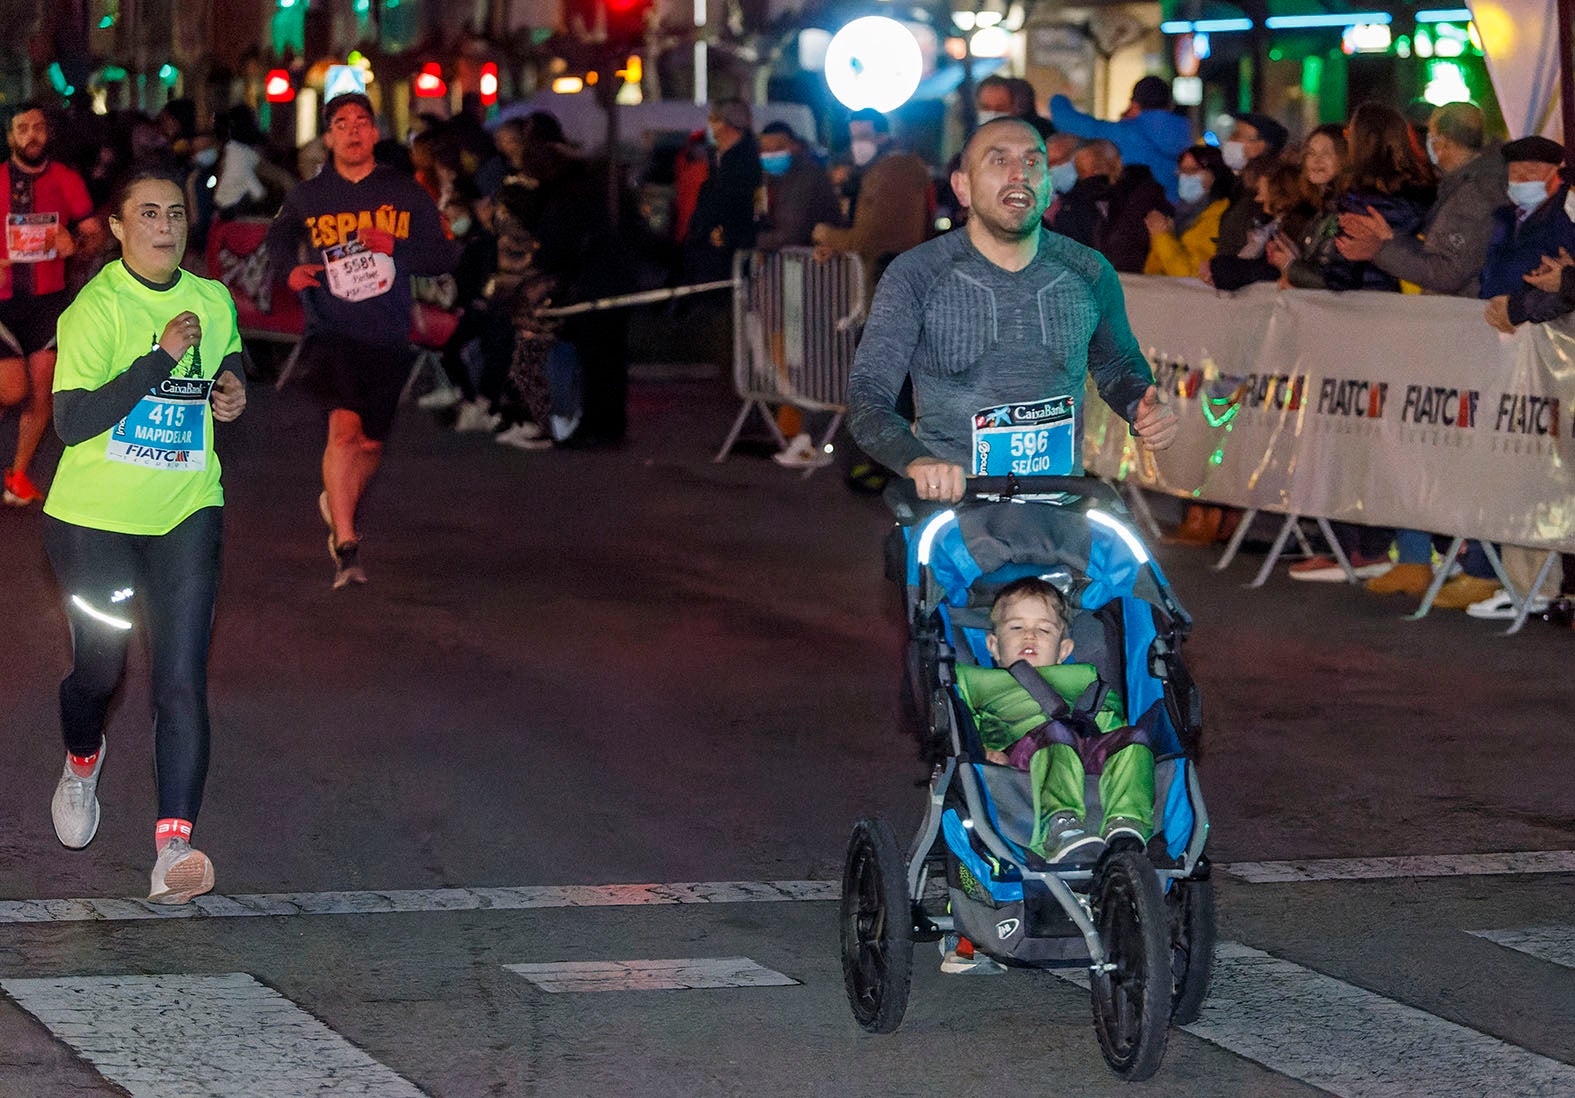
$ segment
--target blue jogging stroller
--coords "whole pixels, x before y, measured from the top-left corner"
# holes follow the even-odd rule
[[[888,545],[887,574],[901,585],[909,628],[905,697],[931,771],[926,814],[904,857],[887,820],[867,817],[854,827],[845,863],[840,910],[842,959],[848,1000],[857,1021],[870,1032],[894,1032],[907,1009],[914,944],[963,935],[984,955],[1009,967],[1088,969],[1097,1043],[1113,1072],[1134,1082],[1154,1075],[1163,1058],[1169,1024],[1195,1021],[1206,995],[1216,934],[1214,895],[1204,850],[1209,824],[1195,767],[1201,720],[1199,697],[1180,655],[1192,622],[1162,572],[1131,529],[1118,494],[1097,479],[1076,477],[972,478],[964,501],[949,510],[915,501],[911,481],[896,482],[887,492],[899,525]],[[1043,577],[1063,591],[1075,613],[1070,629],[1076,661],[1093,664],[1101,680],[1122,693],[1127,719],[1150,743],[1155,757],[1155,833],[1147,847],[1113,843],[1092,863],[1048,863],[1028,846],[1036,818],[1028,773],[988,762],[972,714],[956,689],[958,663],[992,666],[985,642],[994,593],[1025,575]],[[1087,823],[1101,819],[1096,777],[1088,775]]]

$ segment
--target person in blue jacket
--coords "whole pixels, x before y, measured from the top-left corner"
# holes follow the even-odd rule
[[[1057,129],[1084,138],[1105,138],[1115,143],[1125,164],[1139,164],[1147,166],[1162,186],[1171,202],[1177,201],[1177,165],[1180,154],[1193,144],[1190,123],[1171,111],[1172,100],[1168,84],[1158,76],[1142,77],[1134,86],[1130,105],[1118,121],[1104,121],[1078,111],[1064,94],[1055,96],[1050,103],[1052,120]]]
[[[1540,291],[1524,277],[1543,267],[1546,257],[1557,257],[1561,248],[1575,253],[1575,224],[1567,211],[1570,189],[1562,180],[1559,169],[1565,157],[1562,144],[1536,134],[1506,143],[1502,148],[1508,179],[1505,204],[1494,213],[1493,233],[1482,272],[1479,294],[1487,303],[1487,321],[1501,331],[1511,332],[1515,325],[1537,315],[1537,319],[1547,319],[1532,302],[1538,302]]]

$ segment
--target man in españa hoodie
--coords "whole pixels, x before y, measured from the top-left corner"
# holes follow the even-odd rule
[[[1104,121],[1078,111],[1064,94],[1055,96],[1050,103],[1052,120],[1057,129],[1084,138],[1105,138],[1115,143],[1124,163],[1144,165],[1149,168],[1171,202],[1177,201],[1177,168],[1179,157],[1192,143],[1191,127],[1185,118],[1173,113],[1169,87],[1162,78],[1150,75],[1136,81],[1128,108],[1117,121]]]

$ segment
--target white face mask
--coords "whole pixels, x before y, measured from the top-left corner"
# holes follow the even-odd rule
[[[1241,171],[1246,165],[1248,161],[1244,143],[1239,141],[1227,141],[1221,148],[1222,156],[1227,166],[1233,171]]]
[[[1011,117],[1007,112],[988,110],[979,110],[977,113],[977,123],[981,126],[989,122],[999,119]]]
[[[1180,174],[1177,181],[1178,197],[1184,203],[1195,203],[1201,201],[1205,195],[1205,189],[1203,176],[1195,174]]]
[[[1059,164],[1051,166],[1048,171],[1048,177],[1053,193],[1058,195],[1065,194],[1070,191],[1077,181],[1076,167],[1070,159]]]
[[[867,139],[854,139],[851,143],[850,149],[852,158],[855,164],[862,167],[871,162],[875,157],[878,150],[875,141]]]
[[[455,237],[462,237],[467,234],[472,224],[471,218],[466,217],[451,218],[450,227]]]
[[[1507,189],[1508,199],[1525,214],[1533,213],[1548,197],[1546,182],[1541,181],[1509,182]]]

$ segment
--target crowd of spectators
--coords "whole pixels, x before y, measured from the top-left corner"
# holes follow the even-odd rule
[[[832,157],[809,135],[778,121],[758,129],[749,105],[729,99],[712,105],[708,126],[641,170],[665,184],[663,208],[653,209],[598,156],[586,155],[546,111],[508,119],[489,133],[475,112],[417,119],[410,134],[378,143],[378,160],[410,173],[427,191],[465,251],[458,271],[420,287],[418,299],[450,316],[439,350],[447,382],[423,401],[462,430],[486,430],[520,449],[619,442],[625,433],[628,315],[618,309],[553,320],[542,310],[651,286],[727,280],[739,249],[810,247],[822,258],[837,250],[860,258],[870,293],[889,259],[967,215],[948,204],[947,178],[904,144],[884,114],[855,112]],[[1196,278],[1227,292],[1261,281],[1284,287],[1457,295],[1483,299],[1486,322],[1503,331],[1575,311],[1575,228],[1561,145],[1537,135],[1495,143],[1480,109],[1466,102],[1437,107],[1423,128],[1390,106],[1364,102],[1344,124],[1321,125],[1296,142],[1282,123],[1262,113],[1238,112],[1222,140],[1197,141],[1161,78],[1139,79],[1119,120],[1096,120],[1057,95],[1043,117],[1027,82],[991,75],[977,87],[977,117],[1021,116],[1044,134],[1052,199],[1045,225],[1102,253],[1121,272]],[[186,179],[195,255],[213,222],[273,214],[294,182],[321,169],[324,153],[316,141],[288,156],[271,146],[247,106],[228,107],[202,127],[190,102],[178,99],[156,116],[69,116],[53,144],[60,159],[79,168],[96,205],[102,206],[115,179],[134,164],[159,164]],[[1399,566],[1390,567],[1391,531],[1341,527],[1343,546],[1374,589],[1421,593],[1433,544],[1425,532],[1399,532]],[[1480,547],[1474,547],[1436,604],[1466,606],[1499,593]],[[784,464],[820,464],[795,411],[786,409],[779,424],[791,442]],[[1228,534],[1229,513],[1198,506],[1180,531],[1190,541]],[[1297,565],[1297,578],[1344,578],[1330,560]]]

